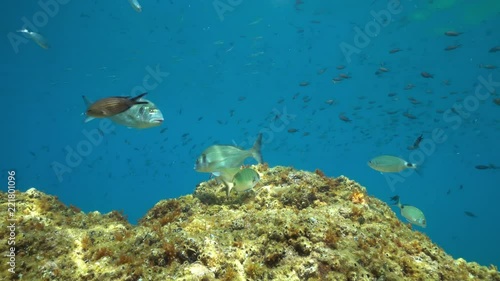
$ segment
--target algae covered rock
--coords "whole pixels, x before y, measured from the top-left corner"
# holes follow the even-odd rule
[[[15,237],[15,267],[13,274],[7,261],[0,264],[0,280],[378,280],[500,280],[500,274],[494,266],[486,267],[462,259],[454,260],[422,233],[412,230],[410,225],[400,222],[392,210],[383,202],[367,195],[365,188],[345,177],[327,178],[320,170],[313,173],[282,167],[269,168],[265,165],[252,166],[260,175],[261,181],[254,191],[227,196],[223,186],[215,180],[199,183],[193,194],[159,202],[142,218],[137,226],[130,225],[120,211],[103,214],[93,212],[86,214],[72,206],[66,207],[55,198],[33,189],[16,194]],[[2,201],[1,215],[7,219],[7,193],[1,193]],[[1,237],[9,237],[11,231],[5,227],[0,230]]]

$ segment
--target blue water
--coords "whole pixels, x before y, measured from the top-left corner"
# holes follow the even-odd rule
[[[352,1],[302,1],[275,0],[265,1],[142,1],[143,11],[139,14],[125,1],[53,1],[48,13],[34,1],[10,1],[2,13],[1,67],[3,108],[1,121],[2,135],[2,173],[7,182],[7,170],[16,169],[18,190],[35,187],[87,212],[122,210],[134,224],[158,201],[192,193],[198,183],[208,179],[208,175],[193,171],[194,159],[207,147],[215,143],[250,147],[260,131],[264,138],[263,156],[270,166],[283,165],[311,171],[319,168],[329,176],[345,175],[364,185],[370,194],[389,203],[389,196],[400,195],[402,203],[418,206],[426,215],[428,228],[418,228],[454,257],[500,266],[498,210],[500,169],[477,170],[476,165],[500,165],[500,131],[499,106],[492,101],[500,96],[487,93],[484,80],[495,81],[489,91],[500,93],[500,69],[479,68],[480,63],[500,66],[500,52],[487,52],[490,48],[500,45],[500,3],[496,1],[422,1],[401,1],[401,6],[389,13],[387,1]],[[138,130],[115,125],[103,136],[96,133],[103,120],[84,123],[82,94],[94,100],[109,96],[134,94],[145,82],[150,82],[147,98],[157,103],[166,120],[161,127]],[[367,167],[367,161],[380,154],[394,155],[420,163],[419,172],[388,177]],[[23,26],[23,18],[50,42],[51,48],[46,50],[14,32]],[[413,152],[407,149],[421,133],[427,146]],[[372,29],[357,43],[355,27]],[[371,13],[391,15],[389,21],[377,22]],[[341,72],[352,77],[338,83],[331,83]],[[443,35],[449,29],[464,33],[453,38]],[[448,112],[453,106],[465,103],[458,114]],[[354,53],[345,55],[340,46],[356,48]],[[54,172],[54,164],[67,167],[63,174]],[[390,70],[380,75],[374,74],[381,65]],[[162,74],[151,80],[151,69],[156,69]],[[461,44],[456,50],[444,51],[445,46]],[[425,70],[435,78],[424,78],[419,74]],[[339,119],[340,113],[353,120],[348,123]],[[440,130],[445,140],[432,136]],[[85,154],[81,159],[75,158],[75,151]],[[388,54],[393,48],[401,48],[400,52]],[[93,145],[87,138],[89,134],[95,137]],[[416,86],[410,90],[403,90],[410,83]],[[474,213],[477,217],[465,216],[465,211]],[[404,113],[413,114],[417,119],[407,118]],[[325,103],[329,98],[335,101],[332,105]],[[410,97],[420,102],[412,105]]]

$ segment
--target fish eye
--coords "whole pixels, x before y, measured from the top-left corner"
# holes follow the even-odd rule
[[[158,110],[155,109],[149,109],[149,113],[154,113]]]

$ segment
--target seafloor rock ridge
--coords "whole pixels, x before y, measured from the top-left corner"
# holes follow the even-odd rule
[[[130,225],[122,214],[116,211],[103,215],[97,212],[84,213],[74,206],[66,207],[55,198],[33,189],[16,194],[16,274],[8,273],[8,263],[1,262],[1,280],[454,280],[500,280],[500,274],[494,266],[486,267],[460,259],[455,260],[434,244],[422,233],[412,230],[410,225],[400,222],[392,210],[383,202],[366,194],[366,189],[347,177],[327,178],[318,170],[313,173],[282,167],[269,168],[265,165],[254,166],[261,176],[261,182],[256,191],[239,195],[233,192],[227,199],[225,190],[214,180],[200,183],[192,195],[160,201],[142,218],[137,226]],[[7,222],[7,205],[3,203],[0,212]],[[1,228],[0,237],[8,237],[8,229]],[[2,202],[6,202],[7,193],[1,193]]]

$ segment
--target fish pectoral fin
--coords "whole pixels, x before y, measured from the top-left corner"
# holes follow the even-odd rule
[[[87,123],[93,120],[94,119],[96,118],[89,116],[87,116],[84,121],[84,123]]]

